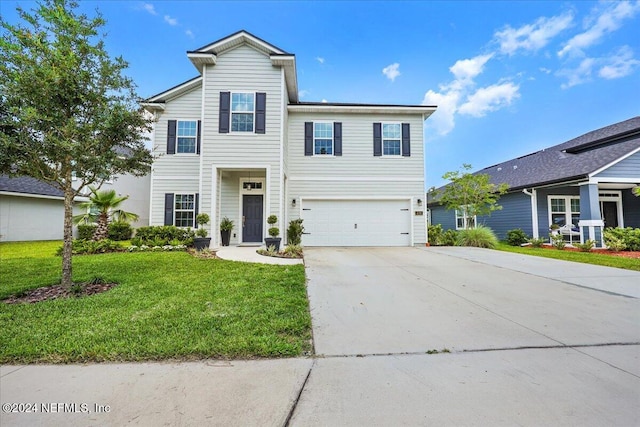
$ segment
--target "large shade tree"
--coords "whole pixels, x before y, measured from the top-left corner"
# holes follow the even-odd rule
[[[69,0],[44,0],[29,12],[17,7],[20,23],[12,24],[0,19],[0,25],[3,30],[0,39],[0,172],[14,176],[30,176],[53,185],[64,192],[64,238],[62,264],[62,285],[72,286],[72,223],[74,198],[82,194],[85,187],[91,184],[99,188],[104,180],[116,174],[144,175],[149,172],[153,157],[145,147],[143,135],[150,130],[150,120],[139,108],[134,83],[123,73],[128,65],[121,57],[112,58],[107,52],[99,32],[106,22],[97,11],[93,18],[79,12],[77,3]]]
[[[502,207],[497,203],[501,195],[505,194],[508,189],[508,184],[497,184],[491,183],[491,177],[487,174],[474,174],[469,171],[473,168],[470,164],[463,164],[462,170],[448,172],[443,175],[443,179],[450,181],[443,189],[434,192],[433,197],[448,209],[457,210],[464,213],[466,217],[473,217],[477,215],[490,215],[493,211],[502,209]],[[465,228],[470,228],[472,225],[470,221],[465,221]]]

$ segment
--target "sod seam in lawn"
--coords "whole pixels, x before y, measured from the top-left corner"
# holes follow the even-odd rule
[[[523,254],[556,259],[584,263],[596,265],[613,267],[631,270],[640,271],[640,260],[636,259],[597,253],[578,252],[553,249],[512,246],[505,243],[500,243],[495,249],[503,251]]]
[[[306,295],[304,267],[300,265],[286,266],[255,264],[195,258],[183,252],[155,252],[151,253],[119,253],[83,256],[74,256],[74,281],[87,281],[97,276],[119,285],[108,292],[88,297],[49,301],[32,304],[0,304],[0,363],[112,361],[125,361],[176,359],[278,357],[299,356],[311,351],[311,323]],[[60,242],[27,244],[0,243],[0,299],[21,291],[59,282],[61,259],[53,255]]]

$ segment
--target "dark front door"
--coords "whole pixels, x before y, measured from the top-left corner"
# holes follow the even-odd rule
[[[263,195],[243,195],[243,242],[261,242],[263,234]]]
[[[603,216],[605,227],[618,227],[618,221],[617,202],[610,202],[604,201],[606,202],[602,202],[603,206]]]

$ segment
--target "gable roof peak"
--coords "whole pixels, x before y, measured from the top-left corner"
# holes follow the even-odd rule
[[[290,55],[290,54],[274,45],[256,36],[245,30],[241,30],[208,44],[188,53],[211,53],[218,55],[223,52],[231,49],[239,45],[246,44],[268,55]]]

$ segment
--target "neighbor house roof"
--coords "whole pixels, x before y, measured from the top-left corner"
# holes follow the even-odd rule
[[[494,184],[507,183],[510,191],[588,178],[590,174],[635,151],[640,149],[640,116],[592,131],[560,144],[523,156],[485,168],[474,173],[481,174],[488,174]]]
[[[54,198],[63,198],[64,194],[62,191],[48,184],[31,177],[10,177],[6,175],[0,175],[0,193],[14,193],[17,195],[27,195],[42,196]]]

